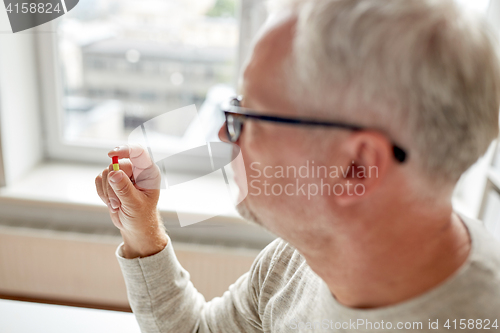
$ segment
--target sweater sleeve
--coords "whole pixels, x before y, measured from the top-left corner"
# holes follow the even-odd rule
[[[191,282],[189,273],[181,266],[177,259],[169,238],[167,245],[160,253],[144,258],[126,259],[121,256],[121,244],[116,253],[125,281],[130,304],[141,329],[142,333],[181,333],[185,332],[210,333],[222,332],[233,333],[241,332],[252,333],[262,332],[262,325],[259,313],[259,293],[271,256],[265,255],[277,240],[272,243],[258,255],[251,267],[250,271],[241,276],[222,296],[206,302],[202,294],[198,292]]]

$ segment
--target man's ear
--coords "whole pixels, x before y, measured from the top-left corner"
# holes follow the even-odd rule
[[[340,206],[347,206],[357,202],[372,194],[386,179],[389,175],[389,170],[393,167],[396,162],[393,156],[393,146],[386,136],[376,131],[361,131],[353,133],[343,141],[341,149],[341,155],[343,159],[340,163],[342,166],[343,171],[336,180],[343,190],[341,193],[339,185],[335,185],[338,189],[334,194],[334,198]]]

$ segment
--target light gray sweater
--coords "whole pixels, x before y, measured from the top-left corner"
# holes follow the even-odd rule
[[[394,331],[417,332],[456,331],[480,332],[488,327],[487,332],[500,331],[500,245],[489,235],[480,222],[462,217],[469,231],[472,242],[472,247],[468,260],[455,274],[433,289],[417,297],[394,306],[365,310],[348,308],[337,302],[324,282],[313,272],[299,252],[282,239],[276,239],[259,254],[249,271],[239,278],[222,296],[207,302],[190,281],[189,273],[178,263],[170,239],[164,251],[149,257],[133,259],[126,259],[121,256],[121,245],[116,252],[125,280],[131,306],[143,333],[223,332],[227,333],[248,332],[378,332]]]

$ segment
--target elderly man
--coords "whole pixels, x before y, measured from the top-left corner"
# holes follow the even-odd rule
[[[452,212],[451,194],[458,179],[485,151],[497,134],[500,99],[500,64],[488,31],[480,22],[460,12],[451,1],[421,0],[305,0],[282,2],[257,39],[242,78],[241,97],[226,112],[226,122],[219,134],[221,139],[241,147],[247,178],[235,171],[240,187],[249,184],[249,196],[237,207],[242,215],[280,236],[259,254],[249,272],[240,277],[222,297],[206,302],[189,281],[189,274],[181,267],[156,211],[159,190],[150,185],[159,182],[157,167],[139,162],[147,153],[138,148],[118,147],[109,154],[123,158],[122,171],[105,170],[96,179],[98,193],[109,208],[113,222],[120,228],[124,241],[117,253],[127,286],[131,305],[143,332],[350,332],[470,330],[498,329],[500,322],[500,247],[477,221]],[[307,194],[287,186],[294,174],[282,176],[275,174],[314,164],[320,175],[299,178],[298,186],[316,190]],[[132,168],[144,169],[144,184],[130,182]],[[348,171],[329,176],[333,167]]]

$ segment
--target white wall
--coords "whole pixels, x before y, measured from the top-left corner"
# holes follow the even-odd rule
[[[497,143],[493,143],[487,153],[474,164],[462,177],[456,189],[454,199],[454,208],[458,211],[463,213],[471,217],[479,217],[480,210],[487,178],[487,173],[489,169],[496,144]],[[496,32],[500,37],[500,0],[490,0],[488,9],[486,13],[488,21]],[[470,3],[470,6],[485,7],[486,2],[482,0],[476,3],[472,0],[461,0],[462,3]]]
[[[43,156],[42,147],[38,91],[38,82],[36,62],[35,35],[31,32],[21,32],[12,34],[5,7],[1,5],[0,10],[0,127],[5,176],[7,185],[17,180],[37,163]]]
[[[490,3],[487,15],[488,19],[488,20],[492,26],[493,26],[497,33],[500,33],[500,0],[491,0]]]

